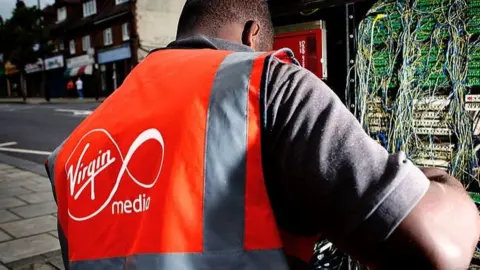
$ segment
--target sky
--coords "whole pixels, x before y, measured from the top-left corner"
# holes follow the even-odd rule
[[[16,0],[0,0],[0,16],[5,19],[10,17],[11,13],[15,6],[16,2]],[[41,4],[42,9],[43,8],[49,4],[53,4],[54,0],[40,0]],[[27,6],[36,6],[37,4],[37,0],[24,0]]]

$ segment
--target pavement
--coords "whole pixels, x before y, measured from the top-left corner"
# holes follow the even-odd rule
[[[47,178],[34,173],[16,168],[12,166],[0,163],[0,270],[8,269],[23,270],[31,269],[40,270],[63,269],[57,230],[57,220],[56,216],[57,208],[53,196],[51,185]]]
[[[43,165],[47,156],[101,103],[91,100],[73,101],[65,100],[53,100],[49,103],[30,98],[26,105],[11,99],[7,101],[0,99],[0,270],[10,269],[21,270],[40,270],[63,269],[63,263],[61,258],[57,230],[56,205],[54,201],[52,190]]]

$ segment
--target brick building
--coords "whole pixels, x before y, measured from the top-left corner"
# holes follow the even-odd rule
[[[46,68],[49,78],[46,82],[52,96],[76,96],[75,91],[67,92],[66,87],[67,82],[81,77],[84,84],[84,96],[107,96],[117,88],[137,62],[137,46],[133,16],[134,1],[124,0],[56,0],[53,5],[44,9],[45,22],[49,24],[46,27],[50,34],[56,49],[54,54],[45,58]]]

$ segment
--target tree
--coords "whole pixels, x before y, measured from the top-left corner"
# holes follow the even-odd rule
[[[26,101],[26,94],[25,73],[24,68],[26,64],[37,62],[39,58],[42,58],[50,48],[47,44],[48,38],[47,33],[43,28],[43,20],[42,11],[36,7],[27,7],[23,1],[17,1],[16,7],[12,13],[12,17],[4,22],[0,30],[0,44],[0,49],[4,54],[4,59],[8,60],[18,68],[20,73],[20,86],[22,98]]]

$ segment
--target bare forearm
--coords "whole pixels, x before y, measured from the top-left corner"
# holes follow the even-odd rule
[[[400,225],[390,238],[381,247],[372,265],[376,269],[431,269],[460,270],[467,269],[480,234],[480,221],[477,209],[459,181],[444,172],[434,169],[422,170],[431,181],[428,192],[411,213]]]

